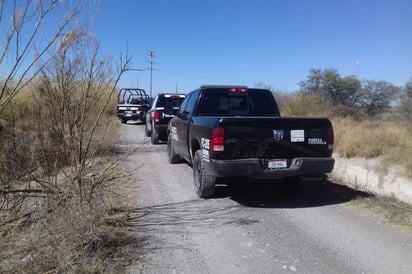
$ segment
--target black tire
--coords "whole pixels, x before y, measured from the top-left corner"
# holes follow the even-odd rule
[[[145,124],[145,133],[146,137],[151,137],[151,133],[148,129],[147,122]]]
[[[201,150],[197,150],[194,156],[193,165],[194,184],[197,195],[201,198],[209,198],[213,197],[215,190],[216,178],[215,176],[207,175],[206,172],[204,165],[204,161],[202,158],[202,154]]]
[[[151,129],[151,143],[154,144],[159,144],[159,135],[156,129],[152,126]]]
[[[169,134],[167,141],[167,150],[168,162],[171,164],[176,164],[180,162],[180,157],[177,153],[176,155],[172,142],[171,138],[171,134]]]
[[[140,120],[141,122],[145,122],[146,120],[146,112],[142,113],[142,115],[140,116]]]
[[[121,118],[121,123],[126,124],[127,123],[127,119],[123,118]]]

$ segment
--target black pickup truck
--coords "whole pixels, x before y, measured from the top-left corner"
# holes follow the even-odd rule
[[[119,90],[118,97],[118,103],[116,108],[116,112],[117,116],[122,123],[127,123],[127,121],[132,120],[136,121],[140,120],[144,123],[146,113],[150,106],[150,97],[146,94],[145,90],[137,88],[123,88]]]
[[[331,172],[334,166],[334,160],[331,156],[333,151],[334,137],[333,128],[329,119],[325,118],[285,118],[281,117],[273,94],[269,90],[230,86],[203,86],[186,95],[178,113],[169,123],[168,128],[167,153],[169,163],[178,163],[182,157],[193,166],[194,182],[196,193],[203,198],[213,197],[216,183],[220,178],[239,177],[246,177],[260,179],[281,179],[289,177],[301,177],[324,178],[325,174]]]
[[[177,113],[181,104],[185,97],[185,94],[169,93],[159,93],[154,99],[151,107],[146,114],[145,133],[147,137],[151,137],[151,144],[158,144],[160,140],[164,141],[167,140],[167,129],[168,123]]]

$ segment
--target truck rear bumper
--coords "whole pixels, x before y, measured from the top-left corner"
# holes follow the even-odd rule
[[[135,113],[127,114],[121,113],[117,113],[117,117],[120,119],[131,120],[138,120],[143,118],[143,114],[141,113]]]
[[[274,169],[269,169],[265,168],[262,160],[256,158],[232,160],[221,160],[209,159],[209,161],[205,161],[206,174],[218,177],[246,177],[262,179],[280,179],[293,176],[316,176],[323,175],[332,171],[334,166],[334,158],[293,158],[290,165],[288,168]]]

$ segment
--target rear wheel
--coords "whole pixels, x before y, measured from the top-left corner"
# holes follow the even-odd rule
[[[202,154],[201,150],[197,150],[194,156],[193,164],[193,168],[194,182],[196,192],[200,198],[210,198],[214,195],[215,189],[216,178],[215,176],[207,175],[206,172],[204,165],[204,161],[202,158]]]
[[[167,141],[167,150],[168,162],[172,164],[175,164],[180,162],[180,158],[178,154],[175,153],[175,152],[171,138],[171,134],[169,134]]]
[[[159,144],[159,135],[156,129],[153,125],[152,123],[151,132],[151,143],[154,144]]]
[[[145,133],[146,137],[150,137],[151,135],[151,133],[148,128],[147,121],[145,124]]]

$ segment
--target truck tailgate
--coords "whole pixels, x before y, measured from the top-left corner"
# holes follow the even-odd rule
[[[225,117],[219,120],[219,126],[225,128],[225,149],[223,154],[217,158],[224,159],[240,159],[249,158],[272,159],[290,159],[304,157],[330,157],[333,149],[333,131],[331,123],[328,118],[298,118],[264,117]]]

